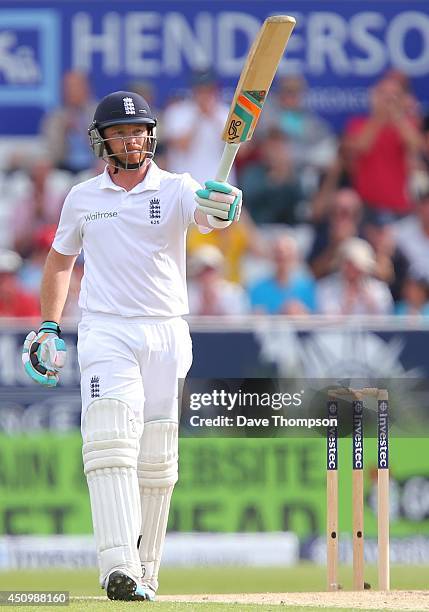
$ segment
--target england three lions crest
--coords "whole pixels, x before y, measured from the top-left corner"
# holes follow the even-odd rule
[[[150,222],[152,225],[161,223],[160,222],[161,216],[161,208],[160,201],[158,198],[154,198],[150,200],[149,207],[149,216]]]

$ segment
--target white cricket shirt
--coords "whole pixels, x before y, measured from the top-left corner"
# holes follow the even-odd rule
[[[129,192],[112,182],[107,169],[101,174],[72,188],[64,203],[59,225],[53,244],[54,249],[63,255],[76,255],[83,247],[85,260],[84,273],[78,305],[85,311],[115,314],[127,317],[140,316],[179,316],[188,313],[186,281],[186,235],[188,226],[194,222],[195,201],[193,192],[201,186],[188,174],[172,174],[158,168],[152,161],[143,181]]]

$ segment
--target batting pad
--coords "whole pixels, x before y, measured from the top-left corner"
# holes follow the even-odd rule
[[[141,535],[139,541],[139,553],[140,557],[143,583],[147,583],[155,592],[158,587],[158,574],[166,532],[172,491],[178,478],[178,423],[167,421],[153,421],[145,423],[141,441],[137,467],[142,512]]]
[[[140,580],[141,568],[136,543],[140,531],[141,515],[138,483],[136,470],[140,432],[133,413],[127,404],[118,400],[110,399],[101,399],[90,403],[82,423],[83,449],[83,460],[90,496],[93,523],[100,573],[100,582],[103,586],[109,574],[115,570],[122,570],[136,580]]]

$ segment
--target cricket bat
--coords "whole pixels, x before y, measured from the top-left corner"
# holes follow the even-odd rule
[[[221,138],[226,142],[216,177],[217,181],[226,181],[241,143],[251,139],[264,103],[296,21],[293,17],[284,15],[269,16],[264,22],[249,52],[237,86],[223,133]],[[235,211],[229,211],[232,216]]]

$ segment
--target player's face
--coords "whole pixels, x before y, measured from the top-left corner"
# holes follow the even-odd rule
[[[148,131],[146,125],[136,124],[119,124],[104,129],[104,138],[108,140],[108,144],[111,151],[121,162],[131,164],[139,163],[141,159],[142,151],[146,151],[149,149],[147,141]]]

